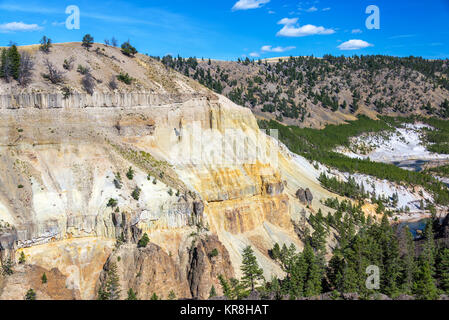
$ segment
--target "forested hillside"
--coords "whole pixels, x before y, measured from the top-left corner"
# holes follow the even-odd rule
[[[254,113],[292,125],[320,127],[328,123],[339,123],[345,120],[352,119],[352,115],[362,113],[369,115],[379,114],[390,115],[408,115],[412,114],[429,115],[447,118],[449,114],[449,75],[448,60],[427,60],[417,57],[400,58],[380,55],[370,56],[336,57],[327,55],[322,58],[308,57],[295,57],[256,61],[252,60],[223,61],[165,56],[161,60],[168,67],[173,68],[194,79],[218,93],[224,94],[236,103],[251,108]]]

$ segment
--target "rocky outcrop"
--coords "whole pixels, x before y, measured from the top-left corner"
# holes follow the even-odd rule
[[[197,240],[194,248],[190,252],[190,262],[188,274],[188,279],[191,293],[193,297],[201,299],[208,299],[211,288],[214,286],[217,292],[221,292],[221,286],[218,280],[218,276],[221,275],[227,279],[233,278],[234,274],[227,249],[221,244],[216,235],[207,235]]]
[[[121,297],[126,298],[127,291],[131,288],[138,293],[139,299],[148,300],[155,292],[158,297],[167,298],[172,290],[177,298],[191,298],[208,299],[212,285],[216,287],[216,292],[221,293],[221,287],[218,280],[220,274],[227,278],[233,277],[234,275],[228,252],[215,235],[204,235],[192,239],[191,248],[180,249],[177,256],[172,252],[167,253],[159,246],[151,242],[144,248],[139,248],[134,244],[127,243],[122,245],[110,256],[105,264],[96,287],[97,291],[107,280],[107,274],[112,262],[117,265],[117,273],[120,279]]]
[[[304,204],[311,205],[313,200],[313,196],[312,193],[309,188],[306,188],[305,190],[302,188],[301,188],[297,190],[296,195],[300,202]]]
[[[64,275],[56,268],[49,270],[36,265],[18,265],[14,267],[14,273],[11,275],[3,277],[0,281],[0,300],[24,300],[27,291],[32,288],[36,293],[36,300],[72,300],[81,298],[79,290],[73,288],[71,289],[67,288],[67,277]],[[44,272],[47,279],[47,283],[43,283],[42,278]]]

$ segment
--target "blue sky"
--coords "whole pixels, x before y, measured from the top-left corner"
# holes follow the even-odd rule
[[[182,0],[78,1],[47,0],[43,1],[22,0],[18,1],[0,1],[0,45],[7,45],[11,40],[21,45],[37,43],[42,36],[46,35],[56,42],[80,41],[84,34],[89,33],[99,42],[114,36],[121,43],[129,39],[139,52],[162,56],[166,54],[224,59],[235,59],[246,56],[257,58],[295,55],[308,55],[321,56],[325,54],[341,55],[368,54],[384,54],[398,56],[422,56],[426,58],[449,58],[449,0],[416,1],[412,0],[328,0],[306,1],[276,0],[194,0],[188,1]],[[80,10],[80,30],[67,30],[65,23],[68,16],[65,11],[68,5],[77,5]],[[370,15],[365,12],[368,5],[375,5],[379,8],[380,22],[379,29],[367,29],[365,22]]]

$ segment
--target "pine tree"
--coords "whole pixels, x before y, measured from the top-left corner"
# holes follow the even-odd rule
[[[36,293],[33,289],[29,289],[26,293],[25,298],[25,300],[36,300]]]
[[[433,222],[430,220],[428,220],[424,232],[425,243],[424,245],[422,254],[424,258],[428,261],[433,275],[433,274],[435,270],[435,256],[436,258],[435,249],[435,243],[434,239]]]
[[[41,278],[42,283],[45,284],[47,283],[47,277],[45,272],[44,272]]]
[[[245,288],[250,287],[253,292],[255,285],[258,280],[263,280],[263,270],[259,267],[258,263],[251,246],[247,246],[243,251],[243,257],[241,269],[243,273],[242,281]]]
[[[413,292],[417,297],[418,299],[423,300],[434,300],[438,298],[438,294],[434,279],[432,276],[433,273],[431,263],[427,260],[425,255],[421,255],[419,261],[417,272],[415,276],[414,288]]]
[[[18,51],[17,47],[14,43],[8,50],[8,58],[11,64],[11,73],[12,77],[16,80],[19,78],[20,66],[20,55]]]
[[[217,296],[217,293],[214,285],[212,285],[212,286],[209,293],[209,298],[212,298]]]
[[[173,290],[172,289],[169,293],[168,298],[168,300],[175,300],[176,298],[176,296]]]
[[[21,251],[19,259],[19,264],[24,264],[26,261],[26,257],[23,251]]]
[[[150,299],[151,300],[160,300],[156,293],[153,293],[153,294]]]
[[[86,34],[83,38],[82,41],[82,46],[86,48],[86,50],[89,50],[92,46],[94,39],[90,34]]]
[[[413,287],[413,277],[416,272],[415,251],[415,246],[413,236],[408,227],[408,225],[404,230],[406,237],[406,252],[402,259],[402,272],[401,287],[401,291],[407,294],[411,294]]]
[[[127,293],[127,299],[125,300],[138,300],[137,295],[136,291],[135,293],[134,290],[131,288],[130,287]]]
[[[449,249],[447,248],[442,248],[439,253],[437,261],[437,274],[439,281],[439,286],[445,293],[449,294]]]
[[[109,263],[109,269],[106,276],[106,283],[100,287],[98,294],[98,300],[119,300],[120,296],[120,289],[119,278],[117,270],[117,266],[115,262]]]
[[[319,265],[319,261],[316,258],[312,248],[310,244],[307,242],[303,253],[304,257],[305,263],[307,267],[306,277],[304,287],[304,294],[306,297],[320,294],[322,289],[321,282],[322,284],[322,274],[321,269]]]

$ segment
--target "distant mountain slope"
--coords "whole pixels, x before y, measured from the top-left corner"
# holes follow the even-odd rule
[[[168,56],[161,58],[164,64],[198,81],[218,93],[223,94],[238,104],[251,108],[255,114],[269,118],[273,118],[290,125],[321,127],[328,123],[339,123],[345,120],[355,120],[354,115],[361,113],[373,117],[377,114],[398,115],[416,114],[449,117],[449,105],[445,100],[449,99],[449,60],[427,60],[416,57],[401,58],[386,56],[373,56],[335,57],[327,55],[322,58],[306,57],[295,57],[253,61],[248,59],[235,61],[221,61],[190,58],[186,59]]]

